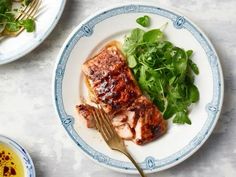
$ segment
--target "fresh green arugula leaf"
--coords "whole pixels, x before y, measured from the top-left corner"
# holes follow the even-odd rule
[[[12,0],[0,0],[0,14],[5,14],[6,11],[10,11],[11,9],[12,4]]]
[[[168,119],[172,117],[173,117],[177,110],[175,107],[176,106],[174,106],[169,102],[167,107],[165,111],[163,117],[165,118],[163,119]]]
[[[187,113],[185,112],[177,112],[175,115],[174,120],[173,118],[173,122],[179,124],[183,124],[187,123],[187,124],[191,125],[191,120],[189,118]]]
[[[124,52],[130,54],[130,51],[131,53],[136,46],[137,48],[137,44],[141,43],[143,38],[143,36],[145,32],[142,30],[138,28],[132,30],[130,35],[126,37],[125,41],[122,47]]]
[[[198,75],[199,74],[199,70],[197,65],[191,60],[189,60],[189,65],[193,72]]]
[[[191,50],[185,51],[184,49],[174,46],[171,42],[166,40],[163,32],[159,29],[153,29],[146,32],[138,28],[136,28],[126,37],[123,46],[123,50],[127,58],[128,65],[131,69],[143,93],[149,97],[157,106],[163,114],[165,119],[173,118],[173,123],[183,124],[185,123],[192,124],[188,116],[188,107],[199,100],[199,93],[198,89],[194,84],[194,75],[199,73],[198,67],[191,59],[193,51]]]
[[[142,88],[146,90],[147,91],[149,91],[144,88],[147,88],[146,79],[146,71],[145,66],[141,66],[140,69],[140,73],[139,80],[138,81],[141,87]]]
[[[137,64],[136,60],[134,55],[130,55],[129,57],[128,55],[128,65],[130,68],[134,68]]]
[[[21,29],[20,28],[20,27],[18,23],[12,22],[10,22],[6,24],[6,29],[10,32],[16,32]]]
[[[21,25],[25,28],[27,32],[34,32],[36,27],[35,21],[32,19],[25,19],[27,20],[23,20],[19,22],[20,24]]]
[[[163,39],[164,35],[163,32],[158,29],[155,29],[151,30],[147,32],[143,35],[143,40],[144,42],[148,42],[151,43],[161,41],[159,40]]]
[[[179,58],[178,60],[175,60],[174,65],[176,73],[180,74],[184,74],[186,72],[187,68],[187,60],[183,58]]]
[[[137,23],[144,27],[149,27],[150,25],[150,17],[146,15],[145,16],[137,18],[136,21]]]
[[[192,56],[193,52],[192,50],[189,50],[186,52],[189,58]]]
[[[193,104],[194,103],[197,102],[199,99],[199,92],[198,88],[194,85],[193,84],[189,86],[189,98]]]

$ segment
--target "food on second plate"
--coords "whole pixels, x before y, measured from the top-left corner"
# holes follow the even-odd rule
[[[198,74],[199,70],[196,64],[191,59],[193,51],[191,50],[186,51],[181,48],[176,46],[169,41],[167,41],[163,32],[159,29],[152,29],[147,31],[138,28],[131,30],[131,33],[126,36],[125,41],[122,47],[124,53],[128,61],[128,64],[131,69],[138,84],[145,95],[147,95],[160,110],[162,112],[165,119],[173,118],[173,123],[184,124],[191,124],[191,121],[188,115],[189,107],[192,103],[196,103],[199,99],[199,93],[198,89],[194,83],[194,74]]]
[[[32,1],[33,0],[21,0],[17,1],[9,0],[0,0],[0,33],[5,30],[6,30],[9,32],[15,32],[19,31],[22,27],[28,32],[32,32],[35,31],[36,23],[35,25],[35,20],[31,17],[28,18],[23,20],[18,20],[17,21],[16,16],[21,14],[23,13],[22,10],[24,7],[29,5]],[[20,3],[22,4],[18,9],[14,8],[13,10],[13,3]]]
[[[24,177],[24,171],[22,162],[14,150],[12,150],[12,148],[7,145],[0,142],[0,176],[3,177]]]
[[[167,129],[167,124],[158,108],[146,97],[142,93],[137,84],[126,62],[126,60],[119,48],[118,42],[112,42],[107,45],[95,56],[85,62],[82,69],[87,81],[92,100],[94,102],[101,105],[105,112],[109,114],[113,125],[120,137],[127,140],[132,140],[139,145],[147,143],[159,137],[165,133]],[[90,110],[95,108],[94,107],[83,104],[76,107],[78,111],[87,121],[87,127],[94,128],[95,126],[94,120]]]

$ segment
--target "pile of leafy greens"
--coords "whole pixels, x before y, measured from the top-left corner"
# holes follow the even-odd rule
[[[199,74],[199,70],[196,64],[191,59],[193,51],[191,50],[186,51],[183,49],[173,45],[170,41],[167,41],[163,32],[159,29],[154,29],[147,31],[137,28],[132,30],[130,34],[126,36],[125,41],[122,47],[123,51],[127,58],[128,64],[132,71],[136,80],[144,94],[150,97],[150,98],[157,106],[163,114],[165,119],[173,118],[173,123],[184,124],[191,124],[191,121],[188,115],[189,110],[188,109],[191,104],[197,102],[199,99],[199,93],[198,89],[194,83],[194,75]],[[143,26],[142,23],[146,27],[147,22],[139,18],[138,23]],[[145,17],[148,21],[147,17]]]
[[[17,20],[15,16],[20,13],[21,13],[21,10],[19,9],[12,9],[13,0],[0,0],[0,31],[6,30],[9,32],[15,32],[19,30],[23,27],[27,32],[31,32],[35,31],[35,27],[36,27],[34,18],[29,17],[28,19],[22,20]],[[28,6],[31,2],[33,0],[23,0],[19,2],[23,3],[22,4],[22,8],[24,6]]]

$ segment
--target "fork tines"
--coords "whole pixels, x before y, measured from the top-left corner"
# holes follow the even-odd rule
[[[95,120],[97,129],[99,130],[105,140],[107,141],[112,138],[112,137],[117,136],[117,135],[112,125],[108,114],[106,113],[105,112],[101,107],[102,106],[98,106],[98,108],[95,108],[93,111],[93,116]]]
[[[33,17],[36,12],[37,11],[40,4],[41,4],[42,0],[33,0],[30,4],[23,9],[17,17],[16,20],[22,20],[26,18]]]

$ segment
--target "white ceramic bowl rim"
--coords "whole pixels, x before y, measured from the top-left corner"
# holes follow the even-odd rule
[[[23,165],[26,171],[25,172],[25,177],[36,177],[35,168],[32,160],[29,154],[28,153],[23,147],[13,140],[3,135],[0,135],[0,142],[4,143],[4,144],[8,145],[16,151],[18,155],[19,155],[22,160],[23,158]]]

